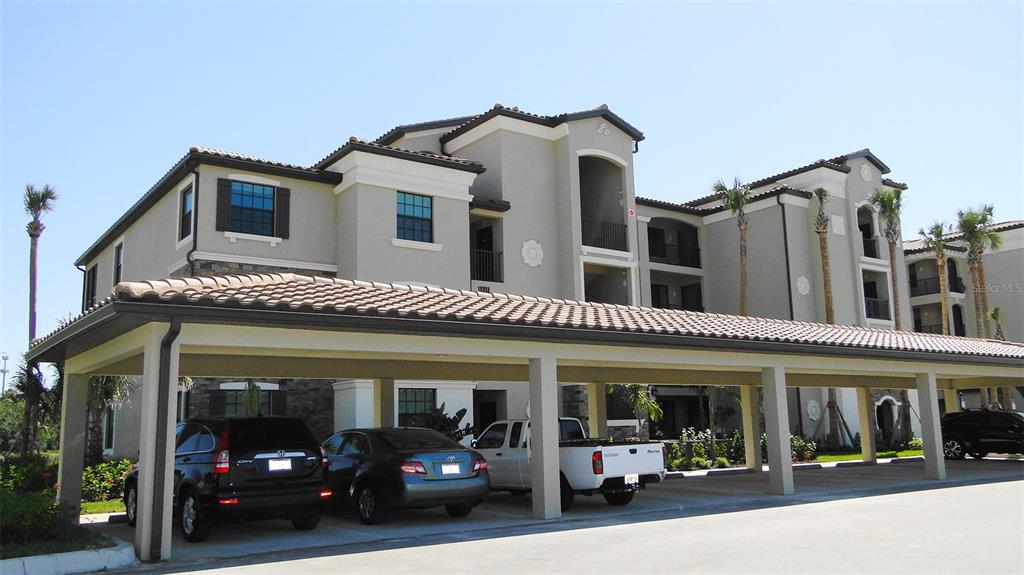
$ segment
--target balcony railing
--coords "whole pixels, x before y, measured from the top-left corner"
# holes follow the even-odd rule
[[[876,319],[889,320],[890,318],[888,299],[871,298],[865,297],[865,310],[867,318]]]
[[[682,252],[677,244],[666,244],[655,244],[649,246],[649,257],[650,261],[660,263],[697,268],[700,268],[700,253],[699,249]]]
[[[915,285],[912,285],[910,291],[913,297],[940,293],[939,277],[931,277],[929,278],[918,278]],[[957,277],[951,280],[948,288],[950,292],[960,293],[964,293],[964,285],[961,278]]]
[[[875,258],[879,258],[878,245],[878,241],[873,237],[863,237],[863,255],[866,257]]]
[[[503,282],[502,252],[498,252],[486,250],[473,249],[471,252],[471,279],[476,281],[499,282]]]
[[[942,334],[942,325],[940,322],[939,324],[917,325],[915,329],[916,332],[925,333]]]
[[[589,246],[628,252],[627,231],[627,225],[601,221],[596,219],[582,218],[582,244]]]
[[[704,310],[702,306],[698,306],[691,308],[685,306],[680,304],[668,303],[660,303],[656,302],[652,304],[652,307],[659,309],[686,310],[690,311],[703,312]]]
[[[949,291],[957,293],[965,293],[965,286],[962,278],[958,277],[954,277],[949,280]]]

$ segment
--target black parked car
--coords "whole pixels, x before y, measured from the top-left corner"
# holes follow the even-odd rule
[[[1024,454],[1024,413],[1009,411],[972,410],[945,414],[941,420],[944,456],[948,459],[962,459],[966,454],[979,459],[990,453]]]
[[[326,457],[304,422],[296,417],[244,417],[196,418],[178,424],[176,432],[174,475],[174,514],[180,518],[181,533],[186,541],[197,542],[206,539],[216,519],[234,519],[289,518],[297,530],[312,530],[319,524],[321,503],[332,495],[325,482]],[[129,525],[136,525],[139,469],[135,468],[125,481],[124,498]]]
[[[436,431],[420,428],[386,428],[382,429],[355,429],[341,432],[324,441],[323,446],[329,460],[328,485],[338,496],[336,500],[354,504],[363,524],[379,524],[387,510],[402,508],[420,508],[443,506],[452,517],[464,517],[488,495],[490,487],[487,462],[482,456]]]

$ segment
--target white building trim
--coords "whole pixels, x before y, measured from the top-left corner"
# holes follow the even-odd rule
[[[231,390],[235,391],[246,390],[248,385],[248,381],[241,381],[237,382],[226,382],[219,384],[219,390]],[[253,383],[261,390],[274,391],[279,390],[279,384],[274,383],[254,381]]]
[[[421,250],[435,252],[440,252],[443,248],[445,244],[418,241],[395,238],[391,238],[391,245],[397,247]]]
[[[349,154],[328,168],[329,170],[344,173],[344,179],[334,190],[335,194],[340,194],[354,185],[361,184],[468,202],[474,198],[468,191],[476,177],[475,173],[446,167],[359,151],[355,151]]]
[[[228,239],[232,243],[236,243],[238,239],[254,241],[260,241],[269,243],[271,247],[275,247],[284,240],[280,237],[258,235],[239,232],[223,231],[224,237]]]
[[[282,185],[281,181],[259,176],[248,174],[243,174],[231,173],[233,174],[228,174],[227,179],[242,182],[278,187]]]
[[[622,168],[627,168],[629,164],[627,161],[620,157],[604,150],[596,149],[581,149],[576,152],[579,157],[589,156],[598,157],[608,160],[616,164]]]
[[[337,273],[337,266],[333,264],[291,260],[277,259],[256,257],[240,255],[196,251],[193,255],[194,259],[198,259],[256,265],[264,265],[274,267],[281,267],[325,271],[333,273]]]
[[[442,147],[449,153],[453,153],[487,136],[500,130],[504,130],[552,141],[556,141],[568,135],[568,125],[563,123],[553,127],[549,127],[506,116],[498,115],[449,141]]]

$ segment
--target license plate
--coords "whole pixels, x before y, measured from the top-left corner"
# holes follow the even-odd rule
[[[443,475],[456,474],[460,474],[460,465],[456,463],[457,464],[441,464],[441,470]]]
[[[268,471],[290,471],[292,468],[291,459],[270,459],[268,462]]]
[[[627,485],[635,485],[639,484],[639,474],[627,474],[624,478],[624,483]]]

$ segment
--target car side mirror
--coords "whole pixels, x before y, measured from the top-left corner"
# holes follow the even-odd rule
[[[475,439],[473,440],[471,440],[471,447],[473,448],[477,448],[478,444],[477,440]]]

